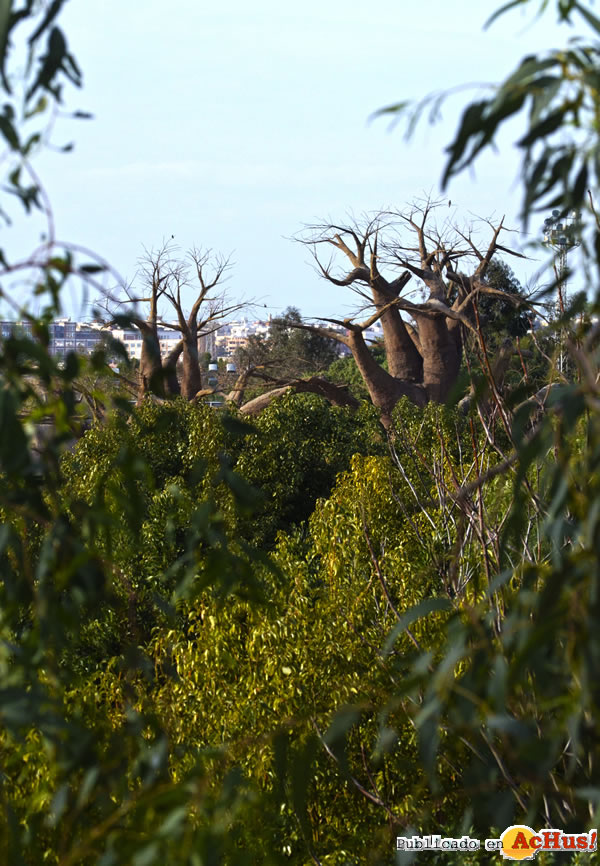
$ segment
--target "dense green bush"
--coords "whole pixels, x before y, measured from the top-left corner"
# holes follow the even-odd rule
[[[153,685],[137,680],[137,701],[150,703],[178,751],[171,768],[176,778],[192,764],[197,749],[219,749],[228,757],[220,772],[237,765],[275,808],[263,814],[260,831],[295,862],[302,862],[307,846],[328,864],[387,862],[398,826],[428,819],[449,830],[462,814],[454,764],[441,758],[437,765],[444,791],[431,801],[410,713],[392,693],[418,652],[428,650],[435,659],[451,605],[445,573],[429,552],[440,545],[440,515],[431,509],[426,516],[407,495],[412,484],[389,456],[354,456],[327,499],[320,499],[305,531],[280,536],[273,557],[285,579],[268,590],[269,608],[261,610],[232,598],[222,605],[205,595],[184,609],[177,627],[157,630],[147,650],[154,667]],[[448,475],[463,479],[457,430],[464,438],[468,425],[454,413],[432,406],[423,413],[415,413],[403,430],[405,442],[412,433],[412,447],[426,449],[431,460],[446,458]],[[432,615],[399,633],[389,652],[381,650],[407,609],[432,603]],[[303,789],[294,793],[293,773],[299,762],[305,763]],[[106,691],[118,689],[114,672],[107,671]],[[456,444],[437,438],[439,431],[452,429]],[[458,603],[466,604],[471,595],[468,582]],[[318,745],[323,735],[332,748],[330,754]],[[435,492],[435,472],[430,475],[428,496]],[[335,716],[344,705],[348,710],[334,723]],[[447,557],[456,539],[447,538]]]
[[[347,467],[354,451],[383,450],[382,431],[367,406],[355,417],[346,410],[335,409],[313,395],[290,395],[274,403],[251,425],[180,398],[163,404],[148,400],[133,411],[116,413],[87,432],[61,462],[63,480],[60,495],[72,520],[87,509],[106,515],[115,525],[98,539],[98,553],[112,561],[119,575],[111,584],[115,603],[104,610],[105,616],[85,627],[87,666],[118,653],[121,640],[146,643],[153,628],[163,620],[163,605],[176,602],[181,562],[192,553],[200,580],[205,564],[202,550],[188,550],[189,527],[199,507],[213,511],[213,524],[225,532],[233,549],[244,555],[247,543],[257,550],[273,544],[276,533],[301,523],[310,515],[319,496],[328,496],[337,474]]]
[[[401,610],[427,598],[430,592],[421,547],[390,493],[390,476],[395,474],[389,458],[356,458],[349,471],[341,475],[331,498],[320,502],[303,537],[280,536],[274,558],[286,580],[270,589],[268,612],[233,599],[220,606],[206,596],[191,605],[179,628],[159,631],[147,651],[155,664],[154,687],[140,682],[139,701],[149,700],[182,757],[172,765],[175,777],[190,764],[197,749],[226,749],[228,761],[240,767],[268,799],[278,797],[279,809],[269,824],[265,814],[261,831],[295,862],[303,862],[307,843],[326,864],[363,863],[377,851],[379,858],[394,847],[387,814],[381,802],[407,822],[420,816],[428,800],[425,775],[420,769],[414,731],[402,711],[389,717],[398,727],[389,755],[374,759],[390,732],[381,736],[378,713],[388,694],[397,655],[382,659],[381,648],[396,619],[377,575],[380,568],[389,584],[385,587]],[[340,707],[354,705],[346,724],[361,719],[344,750],[333,757],[317,747]],[[284,778],[297,760],[306,761],[306,790],[294,797],[293,780],[281,788],[281,749],[288,757]],[[417,626],[413,636],[423,646],[434,646],[440,620]],[[369,791],[376,786],[381,803],[372,803],[348,778],[352,776]],[[163,673],[171,667],[176,667],[176,680]],[[374,564],[370,549],[378,549],[379,561]],[[448,778],[448,799],[452,800],[452,780]]]
[[[485,400],[464,416],[449,408],[397,406],[387,455],[374,418],[330,409],[312,398],[288,398],[274,405],[240,438],[240,422],[182,403],[115,410],[66,457],[60,457],[84,418],[73,386],[81,365],[73,355],[61,366],[47,353],[49,321],[59,313],[58,295],[67,275],[77,272],[71,254],[49,250],[46,264],[35,263],[46,311],[32,321],[35,338],[6,339],[0,348],[0,859],[8,864],[80,866],[239,864],[394,864],[394,836],[436,831],[453,836],[470,831],[483,839],[514,821],[580,832],[598,822],[600,615],[600,353],[597,326],[591,323],[563,345],[575,373],[571,382],[558,374],[542,408],[535,399],[513,406],[487,381]],[[559,207],[580,206],[596,166],[598,97],[594,67],[599,51],[596,43],[526,60],[492,98],[469,106],[449,153],[448,174],[471,161],[506,117],[531,102],[530,130],[520,143],[525,150],[526,212],[551,190]],[[58,101],[61,78],[81,79],[55,19],[63,3],[4,7],[0,17],[4,61],[22,22],[34,25],[26,102],[43,92]],[[31,145],[15,129],[18,112],[6,108],[1,133],[15,157],[27,159]],[[600,23],[585,6],[560,2],[561,17],[583,16],[597,35]],[[32,454],[34,429],[41,418],[53,421],[40,455]],[[588,124],[589,142],[575,147],[561,126]],[[36,190],[20,188],[18,172],[9,181],[26,208],[36,203]],[[263,488],[255,524],[248,513],[257,501],[248,482]],[[448,863],[490,862],[484,851]],[[592,203],[592,234],[600,228]],[[587,866],[594,854],[572,858]],[[273,546],[271,558],[258,545]]]
[[[262,493],[262,500],[243,528],[245,536],[261,546],[272,546],[278,530],[286,531],[306,520],[311,514],[318,499],[329,495],[338,473],[348,468],[352,454],[383,454],[386,448],[384,432],[372,407],[365,405],[356,414],[345,408],[333,407],[320,397],[308,394],[288,394],[274,402],[254,420],[254,433],[246,437],[235,465],[236,471]]]

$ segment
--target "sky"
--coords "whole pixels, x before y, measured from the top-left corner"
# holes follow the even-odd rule
[[[354,5],[340,0],[305,0],[297,5],[274,0],[222,0],[216,5],[190,0],[147,0],[142,4],[117,0],[69,0],[60,22],[84,75],[83,89],[66,91],[66,107],[92,112],[93,120],[59,119],[52,135],[55,146],[75,142],[72,153],[44,152],[34,162],[50,198],[58,237],[91,249],[108,261],[124,281],[135,286],[140,257],[173,236],[183,256],[192,245],[232,257],[227,288],[233,298],[255,299],[260,314],[279,313],[290,304],[299,307],[306,318],[348,315],[357,305],[349,290],[332,286],[316,275],[307,249],[292,239],[309,223],[343,221],[382,209],[402,209],[416,198],[438,197],[445,149],[456,127],[462,105],[479,91],[464,92],[446,103],[440,125],[421,124],[411,141],[405,141],[404,127],[372,115],[386,105],[465,83],[492,83],[501,80],[525,54],[561,45],[570,34],[556,26],[554,9],[532,24],[537,3],[526,3],[527,13],[511,12],[484,32],[483,25],[499,4],[496,0],[423,0],[419,3],[383,0]],[[482,158],[475,172],[457,178],[443,196],[453,202],[448,211],[462,225],[476,216],[497,219],[506,214],[506,224],[519,229],[518,128],[513,125],[499,140],[498,152]],[[4,248],[31,249],[40,237],[36,221],[18,219],[0,238]],[[511,261],[523,283],[528,281],[540,263]],[[71,296],[65,308],[75,316],[82,315],[83,298]],[[518,248],[532,237],[516,233],[509,240]]]

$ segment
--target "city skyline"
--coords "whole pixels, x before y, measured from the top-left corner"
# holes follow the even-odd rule
[[[122,343],[131,359],[140,359],[143,340],[141,332],[134,325],[130,328],[115,327],[107,323],[88,321],[75,321],[68,317],[61,317],[48,324],[50,340],[49,350],[52,355],[66,356],[70,351],[88,355],[101,346],[107,336]],[[210,354],[211,358],[233,358],[237,348],[244,348],[250,335],[259,335],[268,338],[272,318],[249,320],[244,317],[236,320],[227,320],[198,335],[199,352]],[[16,333],[22,332],[29,336],[33,335],[32,324],[26,320],[5,320],[0,320],[0,339],[5,339]],[[157,332],[162,358],[166,358],[182,337],[175,328],[159,328]],[[370,343],[382,338],[383,332],[380,322],[376,322],[365,331],[365,340]],[[341,326],[331,325],[332,330],[344,331]]]

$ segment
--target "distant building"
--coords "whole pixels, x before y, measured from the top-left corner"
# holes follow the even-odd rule
[[[245,317],[240,321],[233,321],[225,323],[216,333],[215,338],[215,356],[222,358],[233,357],[238,348],[242,348],[247,344],[248,338],[252,335],[259,335],[267,337],[269,333],[271,322],[271,317],[266,321],[260,320],[248,321]]]
[[[90,355],[105,339],[105,333],[96,327],[85,323],[73,322],[68,319],[62,319],[49,323],[49,353],[54,356],[63,357],[70,352],[75,352],[79,354]],[[28,337],[32,337],[32,326],[30,322],[24,321],[13,321],[5,320],[0,322],[0,339],[6,339],[11,336],[23,335]]]
[[[143,341],[141,332],[136,328],[121,329],[109,327],[99,322],[83,323],[64,318],[50,323],[50,354],[63,357],[70,352],[89,355],[110,336],[122,343],[131,359],[140,359]],[[226,321],[209,332],[200,334],[198,338],[198,349],[201,354],[209,353],[212,358],[232,358],[238,348],[244,347],[252,334],[268,338],[271,325],[271,315],[267,320],[254,320]],[[162,356],[166,357],[182,338],[178,330],[168,328],[158,328],[158,337]],[[32,327],[29,322],[0,320],[0,341],[14,334],[32,335]],[[367,343],[382,339],[384,335],[379,321],[363,333]],[[345,347],[340,344],[340,354],[345,354]],[[338,326],[329,326],[336,330],[344,330]]]
[[[21,335],[31,337],[32,333],[32,327],[30,322],[18,322],[7,320],[5,320],[0,322],[0,335],[1,339],[6,339],[13,335],[17,336]]]
[[[383,339],[383,329],[380,321],[376,321],[370,328],[366,329],[363,333],[364,338],[367,343],[371,342],[375,342]]]
[[[98,328],[84,323],[72,322],[68,319],[62,319],[49,324],[50,336],[50,354],[64,358],[70,352],[75,352],[84,355],[90,355],[105,342],[106,334]]]
[[[141,332],[137,329],[110,329],[113,338],[122,342],[130,359],[140,359],[143,342],[143,338]],[[180,333],[175,330],[158,328],[158,335],[161,355],[163,358],[168,355],[181,339]]]

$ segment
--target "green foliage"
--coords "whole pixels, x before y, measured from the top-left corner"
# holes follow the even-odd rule
[[[351,394],[358,399],[367,400],[369,395],[363,379],[352,356],[344,356],[334,361],[329,367],[327,371],[327,378],[336,384],[348,385]]]
[[[307,519],[313,511],[317,498],[329,496],[337,474],[348,467],[353,454],[382,453],[385,449],[383,433],[372,407],[366,405],[355,413],[345,408],[333,407],[322,398],[308,394],[286,394],[260,413],[254,423],[256,432],[246,438],[235,466],[237,472],[263,494],[257,511],[240,527],[244,535],[260,546],[271,546],[278,531],[285,531]]]
[[[53,108],[63,102],[63,89],[65,82],[81,87],[82,76],[74,56],[69,50],[67,40],[57,20],[67,0],[54,0],[50,3],[25,2],[18,10],[14,2],[3,2],[0,8],[0,77],[5,100],[0,118],[0,134],[9,150],[12,162],[5,190],[19,199],[26,212],[43,207],[39,183],[29,164],[29,159],[44,139],[53,120]],[[15,47],[25,43],[25,57],[20,56]],[[90,117],[84,112],[75,112],[74,117]],[[70,150],[72,146],[67,144],[62,150]],[[3,210],[2,215],[9,221]]]
[[[598,819],[600,616],[600,456],[598,328],[590,322],[566,345],[576,376],[547,390],[544,410],[532,399],[515,408],[490,386],[494,403],[467,417],[450,407],[397,405],[386,454],[381,431],[369,406],[352,415],[309,395],[288,396],[274,403],[251,425],[178,400],[131,409],[125,400],[95,395],[108,414],[65,455],[65,447],[81,432],[89,410],[77,400],[77,381],[87,370],[74,355],[62,365],[48,355],[48,323],[59,310],[58,295],[74,265],[69,255],[50,258],[38,284],[47,308],[41,318],[30,317],[34,339],[16,334],[0,345],[0,852],[3,863],[69,866],[243,864],[390,864],[395,861],[394,837],[411,830],[487,836],[515,821],[579,831]],[[0,40],[6,61],[8,36],[20,22],[34,24],[33,54],[43,33],[49,40],[31,82],[58,101],[59,78],[78,76],[54,20],[63,3],[0,6]],[[539,182],[526,175],[528,207],[569,180],[569,171],[553,180],[566,138],[557,144],[537,60],[519,79],[538,125],[521,143],[529,154],[550,135],[550,155]],[[503,87],[497,106],[476,104],[451,151],[450,174],[475,156],[514,108],[515,89]],[[561,75],[556,100],[565,89],[589,88],[593,57],[577,45],[552,72]],[[598,22],[578,2],[560,3],[563,17],[581,14],[596,31]],[[6,109],[2,134],[14,150],[21,140]],[[50,421],[46,438],[33,450],[35,429],[42,420]],[[590,159],[590,150],[571,144],[573,164]],[[564,108],[563,117],[585,117],[583,105]],[[580,195],[577,178],[560,205]],[[102,354],[90,362],[92,373],[105,368]],[[459,862],[489,862],[485,851]],[[274,547],[271,559],[258,546]]]
[[[335,341],[322,336],[311,331],[300,329],[294,326],[302,323],[302,317],[299,310],[294,307],[288,307],[281,317],[275,317],[271,323],[269,339],[271,351],[275,354],[279,354],[286,358],[288,363],[305,373],[310,373],[324,370],[337,357],[338,345]]]
[[[469,103],[464,110],[454,139],[446,149],[448,156],[442,179],[443,186],[477,159],[483,151],[494,146],[496,134],[508,120],[526,111],[526,130],[517,143],[523,154],[522,165],[524,193],[522,214],[526,222],[532,211],[557,208],[564,212],[584,207],[588,190],[598,186],[597,123],[599,109],[598,72],[600,21],[588,6],[575,0],[557,0],[558,19],[567,24],[585,24],[590,28],[585,37],[573,37],[566,48],[524,57],[516,69],[495,88],[492,95]],[[406,100],[382,110],[383,114],[409,114],[409,135],[425,108],[431,107],[430,120],[439,118],[439,106],[449,93],[437,93],[416,104]],[[490,19],[489,24],[501,14],[517,6],[531,5],[532,0],[518,0],[502,6]],[[542,10],[551,4],[543,2]]]
[[[150,705],[135,706],[132,684],[151,669],[142,648],[144,604],[154,581],[169,586],[171,599],[193,598],[208,587],[215,599],[236,591],[241,598],[258,600],[262,592],[247,551],[230,543],[224,511],[240,496],[226,464],[208,474],[197,457],[215,455],[224,431],[209,410],[195,409],[194,424],[182,424],[190,411],[185,402],[164,408],[148,404],[128,418],[117,414],[104,428],[91,431],[74,453],[59,461],[60,445],[71,432],[69,415],[76,407],[73,380],[77,365],[60,366],[34,341],[20,338],[3,342],[0,362],[3,373],[0,464],[1,547],[0,753],[4,769],[0,834],[3,858],[14,863],[156,862],[156,858],[192,864],[196,856],[213,856],[215,850],[232,848],[231,862],[238,862],[235,834],[229,839],[217,816],[252,812],[252,793],[240,775],[224,776],[222,787],[203,795],[211,762],[198,756],[186,774],[174,782],[170,775],[170,745]],[[39,462],[34,461],[29,447],[33,421],[42,413],[54,421]],[[188,493],[204,493],[213,487],[224,492],[195,499]],[[202,802],[202,821],[187,820]],[[174,616],[163,600],[162,618]],[[187,489],[174,473],[186,474]],[[177,427],[182,429],[177,449]]]
[[[91,429],[62,461],[67,495],[91,503],[99,500],[117,516],[112,490],[122,489],[121,468],[124,462],[130,466],[134,452],[151,471],[138,481],[132,512],[141,523],[129,531],[122,525],[120,540],[112,552],[120,560],[135,586],[154,584],[180,551],[191,508],[201,500],[213,499],[231,534],[236,533],[259,548],[273,543],[276,534],[308,519],[318,498],[328,496],[338,473],[348,468],[353,453],[384,453],[384,436],[372,409],[366,405],[357,413],[334,407],[315,395],[288,394],[274,402],[250,424],[239,425],[241,436],[237,434],[238,419],[222,416],[204,405],[189,404],[181,398],[161,405],[148,400],[131,414],[118,413]],[[248,511],[236,509],[224,481],[224,468],[231,462],[238,476],[236,491]],[[252,487],[242,488],[242,478]]]
[[[453,760],[434,755],[433,764],[443,787],[431,801],[413,718],[419,704],[412,665],[426,675],[422,652],[431,666],[444,660],[441,644],[447,622],[485,595],[473,574],[482,568],[482,551],[473,537],[462,544],[463,563],[451,587],[449,565],[460,534],[457,503],[449,514],[440,503],[440,475],[464,483],[472,468],[465,454],[470,439],[469,422],[454,412],[432,406],[420,414],[406,401],[398,406],[396,456],[353,456],[349,470],[339,475],[330,497],[319,501],[304,533],[279,537],[274,556],[287,581],[269,590],[270,608],[266,613],[232,599],[220,608],[206,596],[193,605],[180,628],[157,632],[149,652],[156,665],[152,701],[171,738],[181,749],[175,775],[184,771],[191,759],[192,745],[224,749],[230,762],[238,763],[267,799],[276,798],[278,810],[265,812],[257,831],[274,840],[293,862],[305,862],[303,850],[313,851],[323,863],[390,863],[399,826],[459,826],[463,799],[457,784],[459,769],[467,760],[460,742],[452,743]],[[175,665],[179,676],[175,681],[162,672]],[[416,452],[427,454],[428,462],[421,465]]]
[[[493,348],[501,343],[504,338],[523,337],[531,327],[532,314],[525,306],[519,307],[512,301],[504,300],[496,295],[490,296],[483,296],[478,299],[478,310],[482,331],[487,342]],[[492,259],[486,274],[486,283],[492,288],[506,293],[514,298],[520,298],[525,302],[525,295],[524,290],[511,268],[506,262],[500,259]]]
[[[331,363],[327,370],[326,376],[328,380],[337,384],[344,384],[349,386],[350,393],[359,400],[369,400],[368,391],[354,359],[352,356],[344,356],[337,359]],[[384,347],[380,345],[374,345],[370,349],[372,355],[378,363],[386,370],[387,366]]]
[[[534,438],[517,436],[521,465],[515,477],[514,500],[504,538],[507,568],[496,575],[483,600],[471,608],[468,619],[456,613],[449,621],[441,648],[443,661],[424,673],[416,662],[413,683],[424,691],[416,722],[422,741],[431,744],[433,730],[451,731],[453,736],[429,747],[432,760],[440,748],[451,761],[458,734],[468,742],[471,756],[462,760],[461,789],[465,810],[481,822],[511,823],[515,816],[524,821],[571,828],[587,826],[597,804],[595,773],[598,737],[597,693],[592,684],[599,653],[596,528],[598,425],[594,415],[586,421],[586,402],[592,398],[588,387],[565,387],[556,392],[555,404],[562,420],[557,426],[549,415],[539,424]],[[533,465],[541,466],[541,489],[548,491],[539,519],[544,521],[542,550],[529,544],[531,525],[525,504],[531,494],[522,487]],[[527,556],[513,564],[505,546],[518,540]],[[554,449],[557,459],[548,459]]]
[[[314,849],[323,863],[363,863],[376,852],[386,863],[393,844],[385,811],[359,793],[356,783],[377,787],[379,797],[407,820],[419,814],[428,796],[412,729],[393,712],[388,719],[402,725],[402,736],[393,737],[395,745],[381,737],[377,710],[388,691],[396,656],[383,659],[379,650],[395,619],[377,576],[370,549],[376,549],[398,606],[408,606],[427,597],[431,587],[417,578],[426,565],[418,539],[405,526],[401,508],[392,499],[389,480],[394,470],[388,457],[354,457],[351,470],[341,475],[330,500],[320,502],[304,537],[280,537],[275,556],[280,570],[289,576],[285,584],[269,590],[270,608],[266,613],[234,600],[219,608],[207,597],[193,605],[182,629],[158,632],[150,650],[156,669],[153,704],[171,738],[181,750],[181,762],[174,770],[176,775],[187,766],[194,748],[225,748],[230,762],[239,762],[245,774],[280,804],[277,815],[264,815],[259,830],[295,862],[303,862],[305,848]],[[429,646],[440,621],[418,626],[412,637]],[[351,703],[356,706],[343,723],[330,727],[336,710]],[[344,749],[342,739],[352,722],[361,721]],[[177,667],[177,680],[162,675],[164,665]],[[317,746],[329,727],[327,740],[331,754]],[[398,641],[398,651],[411,645],[407,636]],[[402,779],[410,775],[411,787],[403,787]],[[385,740],[390,755],[381,752]]]
[[[216,567],[219,554],[203,545],[194,548],[195,523],[207,521],[218,547],[226,548],[238,522],[238,505],[241,513],[254,499],[241,480],[232,475],[224,449],[227,441],[234,441],[225,431],[217,414],[207,407],[193,405],[180,398],[160,405],[149,400],[129,414],[116,413],[90,430],[60,464],[64,479],[59,494],[75,520],[81,511],[92,509],[107,519],[107,527],[97,540],[100,555],[110,558],[119,573],[112,586],[120,602],[120,617],[115,621],[115,611],[110,614],[112,638],[110,648],[100,643],[95,653],[113,655],[123,638],[145,643],[168,603],[174,603],[190,591],[194,582],[203,581],[205,574]],[[243,548],[238,545],[239,566],[221,579],[228,591],[249,577],[245,570]],[[102,633],[94,626],[92,638],[96,639]],[[90,664],[98,660],[90,650]]]
[[[325,370],[337,358],[338,344],[333,340],[296,326],[303,324],[299,309],[289,306],[280,317],[276,317],[271,320],[269,333],[267,337],[251,335],[245,347],[237,350],[236,363],[240,369],[250,366],[259,366],[273,379],[300,378]]]

